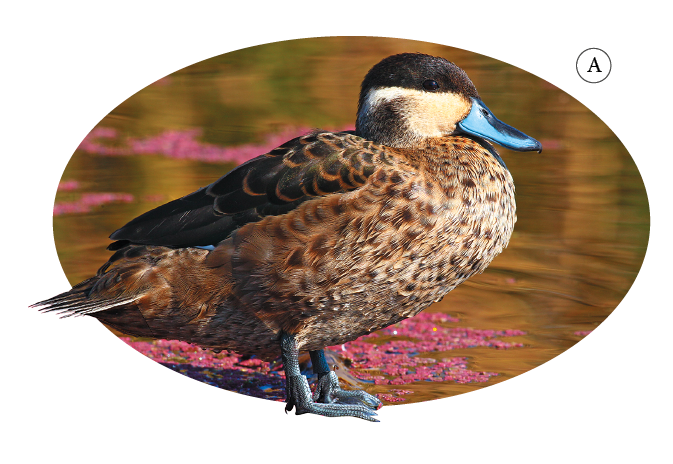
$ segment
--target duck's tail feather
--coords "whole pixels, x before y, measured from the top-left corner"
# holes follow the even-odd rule
[[[57,312],[61,318],[87,315],[119,307],[135,301],[140,296],[136,296],[111,300],[107,299],[90,299],[88,289],[79,290],[75,288],[68,292],[65,292],[49,299],[34,304],[29,307],[37,309],[42,312]]]
[[[231,287],[229,276],[226,272],[227,260],[222,251],[204,265],[206,259],[217,252],[190,248],[177,248],[159,247],[130,244],[116,251],[109,261],[99,269],[96,275],[76,285],[68,291],[32,305],[41,311],[57,313],[60,317],[81,316],[92,316],[107,326],[129,336],[186,339],[212,315],[219,303],[227,300]]]

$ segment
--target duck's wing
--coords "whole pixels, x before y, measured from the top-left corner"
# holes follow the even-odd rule
[[[357,189],[364,184],[377,167],[394,164],[395,158],[381,146],[357,136],[350,132],[315,132],[292,140],[270,152],[243,163],[213,183],[186,196],[158,207],[134,219],[113,233],[109,238],[119,241],[110,245],[109,249],[117,249],[129,243],[178,247],[214,245],[230,236],[232,232],[247,223],[257,221],[266,216],[284,214],[310,198]]]

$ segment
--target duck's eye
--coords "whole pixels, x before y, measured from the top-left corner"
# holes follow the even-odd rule
[[[425,89],[429,91],[434,91],[439,89],[439,84],[434,80],[427,80],[422,83],[424,90]]]

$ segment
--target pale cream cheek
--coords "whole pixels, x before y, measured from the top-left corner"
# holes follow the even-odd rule
[[[365,120],[379,105],[392,100],[401,100],[401,110],[408,129],[414,136],[429,137],[439,137],[449,135],[455,131],[457,123],[466,117],[471,108],[471,101],[463,96],[452,93],[434,93],[397,87],[371,90],[366,99],[362,112]]]
[[[414,95],[409,95],[405,113],[410,130],[418,134],[428,137],[437,137],[449,135],[455,131],[457,123],[467,116],[471,108],[471,102],[464,97],[456,94],[439,93],[435,94],[418,92]]]

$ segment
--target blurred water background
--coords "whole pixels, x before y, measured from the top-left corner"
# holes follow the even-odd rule
[[[61,264],[72,285],[90,276],[108,259],[109,234],[143,212],[214,181],[236,165],[312,128],[353,129],[360,82],[370,67],[388,55],[403,52],[422,52],[444,57],[462,67],[473,80],[483,100],[498,118],[543,142],[544,153],[517,153],[497,147],[516,181],[518,220],[509,246],[482,275],[474,277],[427,310],[418,321],[411,320],[354,343],[329,349],[330,360],[339,366],[339,376],[351,386],[379,394],[386,403],[407,403],[455,395],[500,382],[529,370],[562,353],[591,332],[614,310],[634,281],[643,260],[649,233],[649,210],[644,186],[635,164],[621,142],[597,116],[563,91],[531,74],[494,59],[458,49],[421,42],[381,38],[336,37],[279,42],[238,51],[200,62],[160,79],[124,101],[97,125],[76,151],[63,174],[54,209],[54,234]],[[276,365],[193,349],[181,344],[124,339],[139,350],[171,368],[214,385],[270,399],[281,399],[282,374]]]

